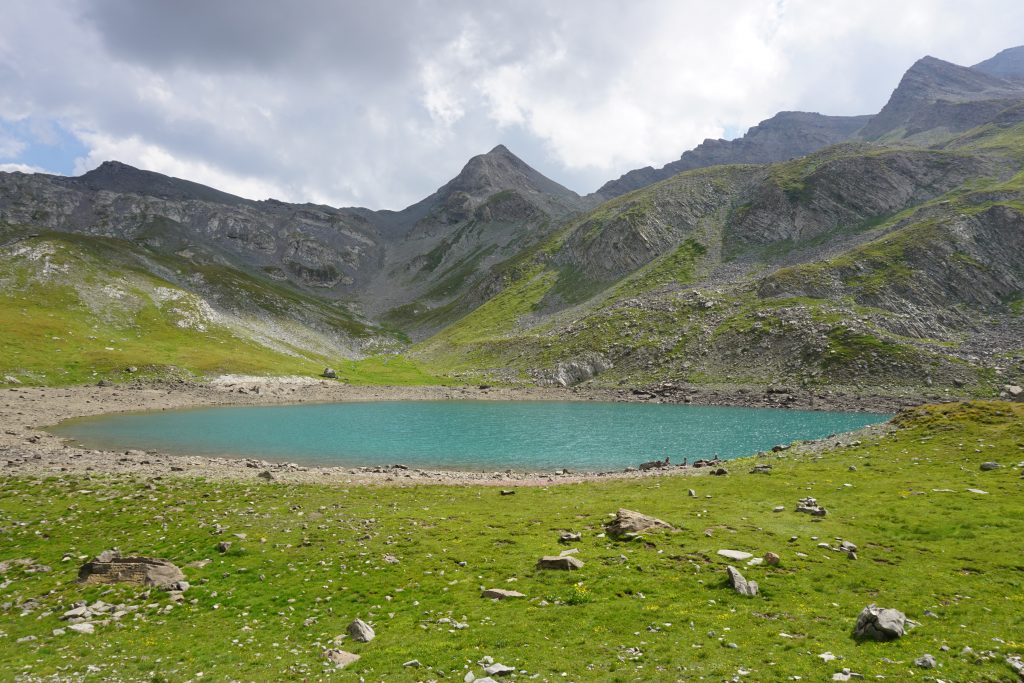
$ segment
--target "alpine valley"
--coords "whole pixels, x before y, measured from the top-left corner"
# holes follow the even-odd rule
[[[1019,46],[969,68],[926,56],[910,67],[880,113],[859,117],[782,111],[734,140],[708,140],[661,169],[636,169],[582,197],[540,174],[502,145],[469,160],[459,174],[427,198],[398,212],[252,200],[111,161],[79,177],[0,172],[0,383],[58,385],[124,378],[127,366],[145,377],[238,373],[318,375],[326,365],[351,382],[578,385],[683,391],[689,386],[857,387],[887,394],[994,396],[1024,375],[1024,49]]]

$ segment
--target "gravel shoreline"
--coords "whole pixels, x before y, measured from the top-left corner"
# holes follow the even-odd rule
[[[701,475],[709,469],[674,467],[644,471],[621,471],[597,473],[545,472],[479,472],[428,470],[398,466],[360,467],[322,467],[240,458],[216,458],[145,451],[101,451],[80,448],[44,430],[48,427],[71,418],[126,412],[149,411],[209,406],[290,404],[390,400],[518,400],[654,402],[857,411],[887,413],[924,402],[920,397],[866,395],[838,392],[802,393],[783,388],[703,388],[665,384],[646,389],[517,388],[497,387],[360,387],[306,378],[223,377],[206,384],[174,383],[136,383],[116,386],[44,387],[18,387],[0,391],[0,467],[6,475],[49,476],[64,474],[129,475],[145,479],[166,476],[217,479],[319,483],[408,485],[419,484],[542,485],[606,479]]]

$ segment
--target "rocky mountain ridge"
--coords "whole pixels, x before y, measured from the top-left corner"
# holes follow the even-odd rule
[[[981,390],[1003,358],[1017,358],[1024,246],[1018,239],[1024,208],[1020,181],[1024,150],[1024,82],[1014,80],[1017,51],[1009,51],[970,69],[925,57],[910,68],[883,111],[873,117],[835,117],[784,111],[734,141],[709,141],[662,170],[646,169],[605,185],[612,198],[581,197],[535,171],[502,145],[469,160],[460,173],[424,200],[397,212],[241,199],[208,187],[110,162],[78,178],[0,173],[1,316],[16,321],[47,311],[47,300],[89,312],[75,334],[88,338],[100,310],[114,311],[109,334],[128,338],[216,328],[217,345],[231,337],[302,362],[399,350],[434,372],[480,380],[631,383],[669,377],[683,382],[924,382]],[[111,290],[90,283],[99,279],[119,281]],[[195,335],[213,359],[223,354]]]

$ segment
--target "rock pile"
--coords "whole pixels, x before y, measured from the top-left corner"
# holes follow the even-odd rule
[[[824,507],[820,506],[815,498],[811,497],[806,497],[799,500],[795,510],[799,512],[811,514],[813,516],[826,516],[827,511]]]

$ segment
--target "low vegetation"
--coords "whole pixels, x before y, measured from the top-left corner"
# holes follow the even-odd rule
[[[1013,681],[1007,656],[1024,653],[1024,569],[1019,550],[1019,521],[1024,512],[1019,462],[1024,459],[1024,405],[993,402],[924,407],[899,415],[895,433],[856,441],[837,437],[826,448],[799,446],[760,459],[772,465],[770,474],[746,474],[753,460],[734,461],[728,477],[680,477],[520,488],[509,497],[490,487],[329,487],[272,483],[218,483],[186,478],[142,482],[121,478],[60,476],[30,480],[7,472],[0,481],[0,560],[31,559],[32,564],[0,564],[0,670],[13,680],[197,681],[335,680],[395,681],[462,680],[468,670],[482,677],[481,659],[491,657],[539,681],[779,680],[827,680],[845,667],[868,678]],[[80,563],[110,546],[171,560],[183,568],[191,585],[178,605],[163,591],[129,587],[85,587],[74,581]],[[850,636],[858,613],[870,603],[902,610],[918,625],[894,643],[857,642]],[[140,608],[87,634],[52,634],[73,604],[98,600]],[[633,541],[615,541],[603,535],[603,525],[619,507],[663,518],[680,531],[651,533]],[[735,566],[761,586],[758,597],[742,597],[728,588],[721,548],[781,556],[779,566]],[[537,570],[537,558],[575,546],[585,567],[571,572]],[[378,636],[370,643],[334,642],[355,617],[371,623]],[[358,653],[361,660],[337,672],[322,656],[332,646]],[[829,510],[825,518],[796,513],[796,501],[810,495]],[[498,602],[480,598],[481,587],[518,590],[527,597]],[[935,656],[939,669],[925,673],[912,663],[925,653]],[[557,542],[561,531],[581,531],[582,539],[568,547]],[[841,538],[858,546],[856,560],[836,550]],[[987,460],[1004,465],[990,472],[978,468]]]

